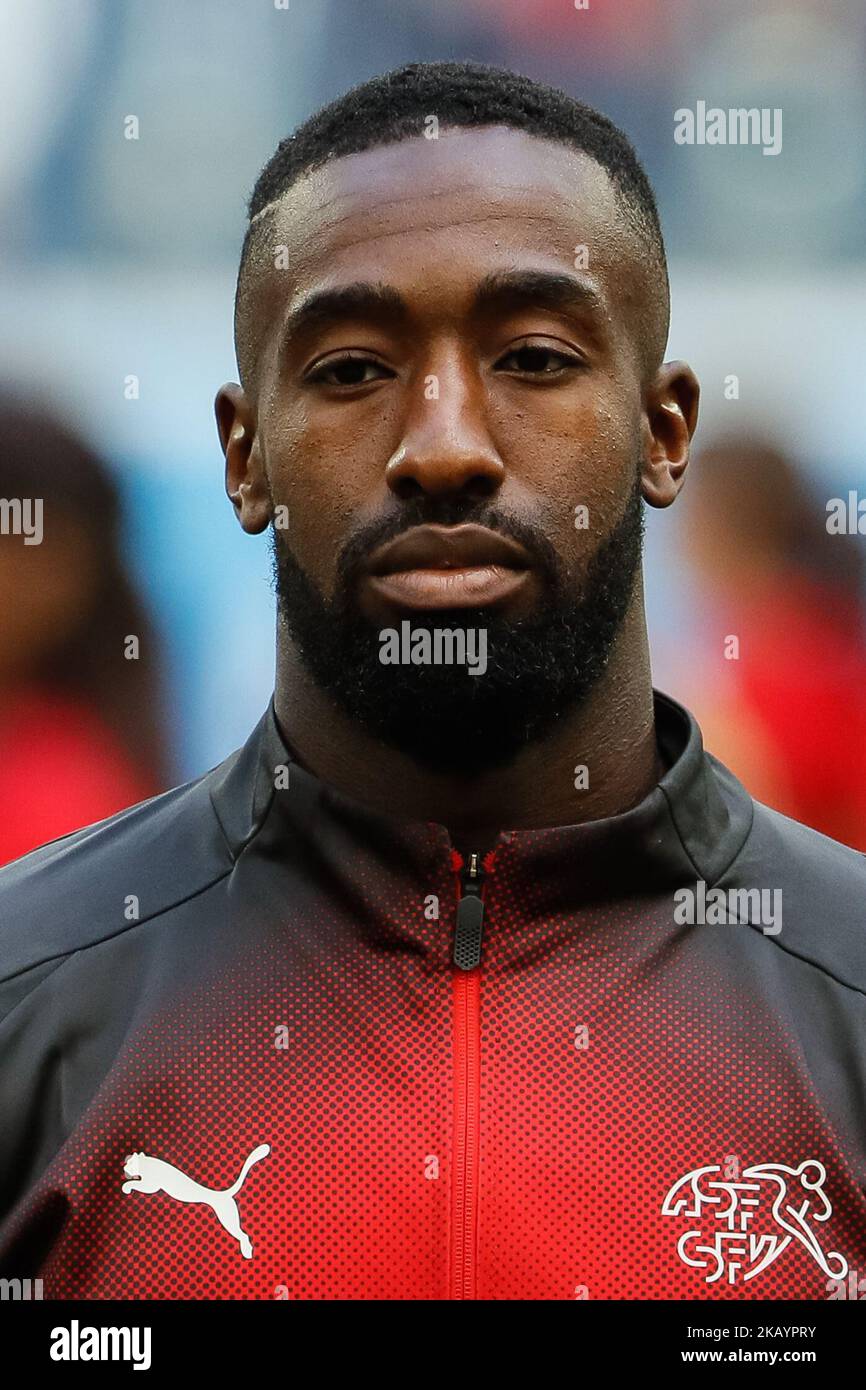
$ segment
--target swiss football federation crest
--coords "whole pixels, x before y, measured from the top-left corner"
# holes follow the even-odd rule
[[[723,1178],[721,1165],[696,1168],[677,1181],[664,1198],[662,1215],[687,1219],[689,1228],[681,1234],[676,1247],[685,1264],[704,1271],[707,1284],[723,1279],[729,1284],[750,1281],[767,1269],[795,1240],[805,1248],[828,1278],[842,1279],[847,1272],[847,1262],[839,1252],[824,1253],[820,1242],[821,1226],[833,1211],[824,1191],[826,1168],[817,1160],[806,1160],[795,1168],[780,1164],[757,1164],[744,1169],[738,1180]]]

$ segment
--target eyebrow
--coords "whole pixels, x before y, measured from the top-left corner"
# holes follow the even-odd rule
[[[529,269],[493,272],[484,277],[477,288],[473,303],[473,312],[480,313],[512,307],[542,307],[557,311],[588,309],[600,317],[605,317],[606,307],[602,295],[587,280],[564,272]],[[397,290],[390,286],[363,281],[313,291],[290,310],[284,321],[282,339],[284,343],[302,333],[350,318],[380,318],[405,323],[411,316],[409,307]]]
[[[554,310],[588,309],[603,318],[607,312],[602,294],[586,279],[560,271],[526,269],[491,273],[484,278],[478,288],[474,306],[477,311],[509,307],[543,307]]]
[[[408,306],[396,290],[388,286],[361,281],[342,286],[314,291],[289,311],[284,321],[282,337],[285,343],[301,333],[349,318],[386,318],[405,320],[410,316]]]

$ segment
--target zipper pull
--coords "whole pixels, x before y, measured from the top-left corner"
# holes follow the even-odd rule
[[[462,893],[458,901],[453,954],[453,962],[461,970],[468,971],[480,965],[482,943],[484,908],[481,892],[483,874],[479,855],[474,853],[469,855],[468,865],[464,868],[461,880]]]

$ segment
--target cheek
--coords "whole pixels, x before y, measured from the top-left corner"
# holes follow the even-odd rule
[[[298,562],[325,597],[333,595],[337,558],[349,534],[358,525],[370,503],[370,479],[358,456],[358,443],[354,440],[323,438],[311,429],[297,427],[284,430],[267,444],[266,463],[274,504],[288,508],[288,526],[285,534],[290,548]]]
[[[631,410],[623,410],[622,395],[614,388],[598,389],[597,383],[542,414],[527,410],[512,415],[508,430],[503,432],[503,456],[511,482],[512,494],[519,505],[542,511],[545,534],[569,566],[592,553],[621,517],[634,485],[640,458],[640,414],[636,404]]]

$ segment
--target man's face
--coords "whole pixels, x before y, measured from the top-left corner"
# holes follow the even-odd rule
[[[341,159],[297,183],[280,202],[268,237],[280,265],[257,279],[251,303],[259,346],[255,399],[237,415],[247,414],[246,497],[232,494],[247,530],[259,530],[276,514],[275,544],[281,612],[288,634],[313,675],[356,719],[434,766],[502,761],[588,691],[604,667],[634,589],[640,546],[640,482],[651,441],[644,407],[639,322],[644,303],[641,255],[604,170],[578,152],[501,127],[442,132],[438,140],[416,138]],[[409,619],[413,627],[486,627],[490,656],[487,675],[381,665],[379,632]],[[356,289],[354,301],[304,315],[316,295],[362,284],[379,288],[378,298]],[[478,753],[478,735],[486,732],[488,753]],[[419,742],[419,713],[428,727]]]

